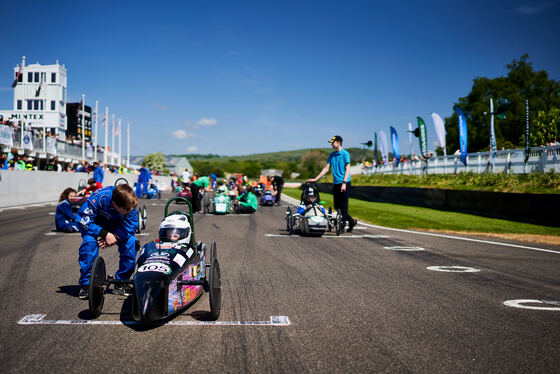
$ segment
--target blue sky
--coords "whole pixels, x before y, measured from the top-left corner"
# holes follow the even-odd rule
[[[101,111],[106,107],[125,123],[130,122],[132,131],[131,153],[136,155],[159,151],[166,153],[213,153],[234,155],[328,146],[326,140],[335,134],[342,134],[346,148],[373,139],[373,131],[384,130],[389,137],[389,126],[394,126],[399,133],[401,150],[408,150],[407,125],[421,115],[427,123],[429,148],[434,150],[436,138],[430,114],[435,111],[444,117],[451,115],[454,101],[468,93],[476,76],[496,77],[506,73],[505,65],[528,52],[536,70],[547,70],[551,78],[560,80],[560,4],[558,0],[462,1],[242,1],[138,1],[54,2],[34,1],[2,2],[0,9],[5,21],[0,38],[0,109],[11,109],[13,69],[25,54],[28,63],[53,64],[57,59],[68,68],[68,102],[78,102],[84,93],[89,106],[99,99]]]

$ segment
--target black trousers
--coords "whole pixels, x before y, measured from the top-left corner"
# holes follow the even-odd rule
[[[283,186],[277,186],[277,190],[276,191],[277,193],[275,199],[275,203],[279,204],[281,197],[281,191],[282,193]]]
[[[342,184],[333,184],[333,194],[334,206],[335,210],[340,209],[342,214],[342,222],[344,228],[347,221],[351,222],[353,219],[348,213],[348,205],[349,193],[351,185],[351,182],[346,182],[346,191],[344,192],[341,191]]]
[[[190,187],[191,187],[192,201],[193,211],[198,213],[201,209],[201,198],[199,189],[200,189],[196,184],[192,183]]]
[[[255,208],[254,210],[252,207],[241,205],[243,204],[239,204],[237,208],[237,213],[242,214],[246,213],[250,214],[255,212]]]

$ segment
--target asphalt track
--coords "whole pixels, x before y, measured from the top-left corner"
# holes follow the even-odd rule
[[[560,247],[501,241],[501,246],[482,240],[470,241],[362,226],[340,237],[311,238],[285,235],[284,207],[263,207],[252,216],[221,216],[197,215],[194,219],[197,240],[217,243],[222,275],[223,306],[218,325],[203,321],[209,308],[206,294],[195,305],[162,326],[130,325],[130,298],[107,295],[103,314],[92,325],[85,302],[77,298],[79,236],[53,233],[55,206],[38,206],[0,211],[0,366],[2,373],[195,372],[284,372],[288,373],[305,372],[521,372],[558,373],[560,366]],[[144,243],[157,235],[156,228],[164,212],[160,201],[144,201],[149,211],[147,235],[138,237]],[[110,271],[115,271],[118,261],[116,248],[101,250]],[[443,268],[470,272],[444,272],[427,269],[434,266],[455,266],[463,268]],[[512,302],[521,309],[503,304],[512,300],[535,300],[531,302]],[[23,317],[41,315],[22,324]],[[271,316],[286,316],[272,321]]]

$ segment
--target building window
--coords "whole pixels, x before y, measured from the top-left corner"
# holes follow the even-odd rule
[[[33,109],[32,104],[33,106],[33,100],[27,100],[27,110],[31,110]]]
[[[17,100],[17,110],[22,110],[22,100]]]
[[[51,101],[51,107],[50,109],[54,111],[56,108],[56,101],[52,100]]]
[[[39,72],[35,72],[34,75],[34,82],[38,82],[40,81],[39,76]]]
[[[56,83],[56,73],[54,72],[52,73],[51,74],[51,83]]]
[[[28,80],[26,81],[30,82],[33,82],[33,72],[28,72]]]
[[[33,100],[34,104],[34,110],[39,110],[39,101],[37,100]]]

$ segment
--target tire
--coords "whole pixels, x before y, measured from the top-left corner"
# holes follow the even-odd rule
[[[213,258],[211,264],[210,268],[209,283],[209,292],[210,312],[210,316],[212,320],[217,320],[219,317],[221,309],[221,277],[219,264],[217,258]]]
[[[341,233],[343,229],[342,226],[342,214],[340,209],[337,210],[336,225],[336,234],[338,237]]]
[[[96,258],[93,264],[90,277],[89,292],[89,310],[93,317],[93,318],[97,318],[101,313],[103,307],[104,301],[104,297],[106,282],[106,270],[105,263],[103,257],[100,256]]]
[[[141,233],[142,227],[142,218],[141,211],[139,210],[137,210],[137,213],[138,225],[136,233],[138,234]]]
[[[145,205],[143,205],[142,210],[142,230],[144,230],[146,229],[147,215],[147,210]]]
[[[292,222],[292,212],[291,207],[288,207],[286,213],[286,220],[287,230],[290,235],[292,234],[293,227]]]
[[[217,247],[215,242],[212,242],[210,249],[210,253],[209,262],[212,263],[213,259],[216,258],[217,258]]]

